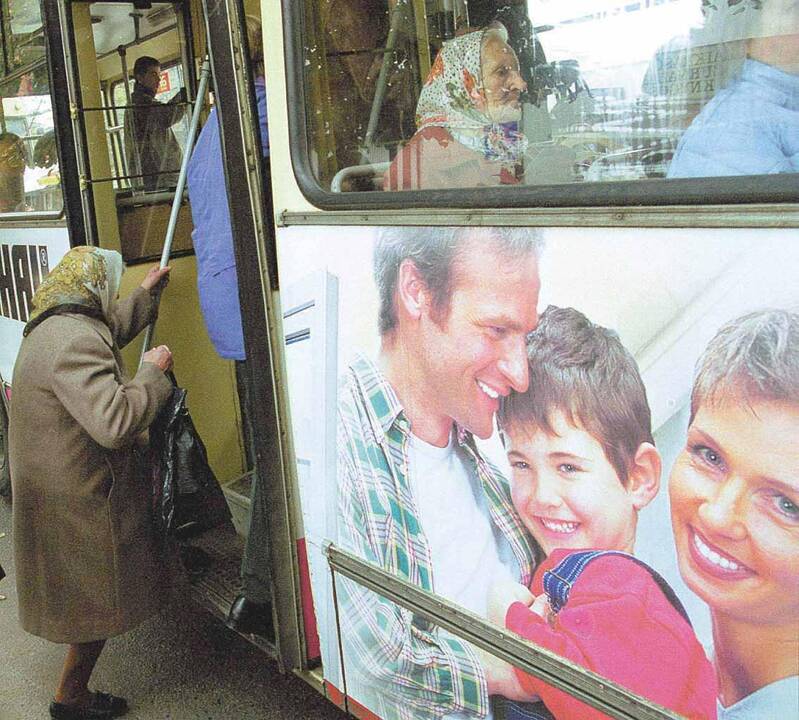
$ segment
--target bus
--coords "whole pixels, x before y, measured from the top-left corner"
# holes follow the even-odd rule
[[[255,372],[250,410],[257,460],[248,468],[243,415],[233,363],[219,359],[206,335],[197,290],[189,197],[180,198],[169,289],[163,294],[155,341],[168,343],[195,422],[222,485],[238,532],[210,532],[195,541],[213,558],[212,566],[192,585],[192,598],[223,618],[236,594],[243,539],[248,531],[249,495],[257,473],[269,506],[267,538],[273,596],[274,637],[248,636],[285,670],[302,678],[354,718],[553,717],[539,702],[617,718],[679,718],[672,697],[704,694],[710,716],[738,703],[753,703],[750,717],[764,717],[776,698],[791,697],[799,671],[789,660],[766,684],[737,692],[688,676],[677,691],[666,688],[668,671],[648,679],[650,693],[487,620],[484,599],[475,607],[440,589],[436,578],[446,573],[431,551],[419,487],[403,470],[369,485],[359,479],[362,546],[353,543],[353,499],[343,500],[342,380],[386,354],[374,252],[387,237],[484,238],[513,233],[538,240],[539,307],[574,308],[613,332],[637,363],[651,413],[651,431],[660,464],[646,503],[636,510],[635,554],[666,587],[705,663],[721,662],[716,596],[734,595],[757,575],[765,588],[754,593],[796,635],[796,480],[778,475],[762,489],[757,528],[742,538],[696,533],[682,544],[674,488],[693,419],[692,374],[704,350],[726,323],[767,311],[794,317],[799,312],[799,225],[795,87],[782,104],[794,113],[781,121],[786,159],[771,157],[755,133],[767,132],[770,100],[750,101],[752,121],[738,129],[731,120],[705,136],[729,140],[694,173],[681,170],[689,133],[698,132],[708,113],[702,111],[732,91],[745,72],[772,75],[775,67],[783,93],[797,75],[799,11],[791,0],[2,0],[2,139],[20,156],[0,200],[0,374],[4,409],[13,399],[13,361],[35,287],[72,245],[92,244],[121,251],[127,265],[123,295],[159,257],[175,193],[176,163],[146,169],[132,142],[132,70],[138,57],[155,57],[162,69],[156,99],[177,109],[170,129],[183,157],[187,154],[188,107],[211,99],[195,97],[206,54],[212,67],[213,104],[218,108],[247,357]],[[486,36],[501,39],[507,72],[521,79],[501,123],[487,114],[484,76]],[[537,526],[510,512],[529,550],[530,574],[508,561],[516,580],[526,579],[548,552],[542,538],[548,531],[566,548],[578,517],[554,511]],[[246,15],[262,19],[270,149],[265,163],[248,57]],[[493,420],[491,431],[469,436],[469,451],[492,468],[493,491],[511,505],[512,466]],[[525,706],[504,703],[485,670],[510,667],[512,677],[528,679]],[[463,84],[471,124],[449,126],[447,96]],[[726,607],[754,619],[765,609],[723,596]],[[386,442],[364,454],[386,471]],[[690,563],[716,568],[717,577],[695,579]],[[124,350],[128,367],[136,367],[142,342]],[[448,66],[451,49],[479,43]]]

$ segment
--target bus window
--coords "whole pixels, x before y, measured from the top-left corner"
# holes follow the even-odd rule
[[[128,107],[128,93],[133,94],[137,82],[132,78],[128,78],[127,87],[121,78],[110,85],[110,100],[109,104],[110,122],[108,126],[109,148],[115,173],[118,177],[114,180],[115,187],[136,187],[141,184],[135,179],[119,178],[129,173],[129,169],[134,160],[132,156],[134,149],[130,137],[125,135],[132,125],[129,118],[126,122],[127,113],[133,111]],[[161,64],[160,80],[153,99],[160,103],[169,103],[178,96],[185,85],[183,69],[181,62]],[[188,131],[188,115],[184,112],[170,128],[180,152],[180,158],[186,151],[186,139]]]
[[[169,3],[155,3],[149,10],[138,10],[131,4],[91,3],[92,27],[101,85],[105,87],[106,129],[112,161],[114,186],[118,188],[150,191],[174,188],[183,154],[188,122],[183,65],[186,53],[180,27],[179,9]]]
[[[73,4],[73,22],[81,42],[93,42],[93,52],[83,54],[78,65],[84,89],[89,85],[92,91],[83,93],[83,120],[87,135],[98,139],[102,136],[107,144],[107,162],[96,155],[92,160],[91,183],[113,187],[122,253],[127,262],[160,255],[182,160],[187,151],[186,142],[191,112],[188,96],[192,52],[182,3],[159,2],[141,8],[137,3],[86,2]],[[180,210],[173,248],[176,253],[191,250],[189,207],[184,203]]]
[[[323,191],[421,190],[512,185],[508,198],[524,187],[692,177],[748,176],[797,173],[797,165],[799,6],[794,0],[707,3],[700,0],[641,1],[599,0],[576,4],[537,0],[513,4],[477,0],[454,2],[382,2],[378,0],[317,0],[307,3],[302,51],[309,165]],[[675,186],[662,183],[662,198]],[[638,184],[642,194],[653,188]]]
[[[0,213],[38,212],[59,213],[63,205],[48,74],[45,59],[41,57],[32,64],[28,64],[0,80],[0,104],[2,108],[0,115]],[[41,32],[38,40],[24,46],[30,48],[41,42]],[[7,60],[10,54],[18,58],[20,54],[5,52]],[[5,35],[12,46],[14,36]]]

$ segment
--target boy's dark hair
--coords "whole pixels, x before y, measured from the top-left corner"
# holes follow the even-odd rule
[[[765,310],[748,314],[725,324],[711,340],[697,363],[697,372],[692,391],[690,421],[692,422],[701,404],[706,403],[714,404],[731,397],[750,403],[757,401],[786,401],[795,405],[799,404],[799,314],[781,310]]]
[[[425,284],[432,294],[437,321],[448,318],[451,296],[455,285],[458,255],[467,248],[470,241],[492,243],[499,253],[507,259],[516,260],[531,254],[539,258],[543,245],[543,240],[538,230],[525,227],[398,226],[382,229],[374,250],[373,269],[379,297],[378,330],[383,337],[396,328],[398,322],[395,299],[399,267],[406,258],[414,262]]]
[[[625,348],[615,332],[594,324],[576,309],[549,306],[541,316],[537,329],[528,336],[527,350],[530,381],[528,389],[523,393],[512,392],[502,403],[498,419],[503,433],[511,428],[541,430],[554,435],[550,419],[553,411],[562,411],[570,423],[581,426],[598,441],[623,486],[627,484],[628,472],[639,446],[645,442],[654,444],[651,431],[651,417],[645,389],[635,360]]]
[[[138,78],[147,72],[151,67],[158,66],[160,67],[160,62],[158,59],[151,56],[141,56],[134,62],[133,72],[134,78]]]

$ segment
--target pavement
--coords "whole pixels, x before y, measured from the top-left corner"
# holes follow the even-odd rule
[[[291,674],[281,675],[275,662],[210,614],[193,605],[185,595],[171,599],[161,613],[125,635],[109,640],[94,673],[92,687],[126,697],[130,704],[129,720],[280,720],[286,719],[345,720],[346,716],[304,681]],[[0,585],[0,639],[0,720],[47,720],[48,708],[64,655],[64,647],[24,633],[18,623],[11,534],[11,512],[8,504],[0,499],[0,562],[8,575]]]

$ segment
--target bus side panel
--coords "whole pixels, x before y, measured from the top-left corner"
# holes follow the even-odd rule
[[[0,231],[0,377],[6,382],[11,382],[14,365],[22,338],[22,333],[30,311],[30,303],[34,292],[48,272],[55,266],[69,249],[69,239],[66,227],[34,228],[7,229]]]
[[[541,286],[539,313],[549,305],[576,308],[596,324],[614,330],[637,362],[651,411],[651,429],[663,464],[655,491],[638,518],[635,554],[664,578],[688,612],[698,644],[711,658],[714,641],[712,629],[713,596],[688,588],[677,530],[673,531],[668,486],[675,460],[685,452],[693,373],[698,358],[723,324],[767,307],[793,312],[799,308],[799,288],[790,280],[799,276],[799,249],[792,230],[703,229],[547,228],[539,231],[546,245],[539,263]],[[372,255],[382,228],[365,226],[279,227],[278,250],[292,420],[304,530],[327,692],[333,700],[346,686],[352,701],[378,716],[393,716],[392,702],[425,709],[427,700],[413,694],[414,680],[388,687],[385,673],[373,665],[393,660],[389,648],[378,648],[369,634],[352,637],[351,608],[341,601],[348,581],[337,574],[338,617],[335,612],[329,569],[324,553],[325,542],[342,543],[345,519],[340,513],[335,442],[338,398],[328,373],[335,367],[339,380],[348,373],[356,353],[375,361],[381,346],[377,322],[378,296],[372,273]],[[511,469],[497,431],[490,439],[477,441],[480,451],[510,479]],[[292,323],[292,312],[315,307],[327,319],[317,327],[311,318],[301,326]],[[776,578],[773,602],[788,605],[786,578]],[[410,639],[424,635],[425,621],[416,617],[407,632]],[[386,488],[380,487],[367,511],[378,513]],[[398,523],[393,509],[383,524],[375,517],[369,530]],[[353,662],[363,650],[374,653],[373,664]],[[375,615],[375,628],[390,620],[383,604],[383,612]],[[340,663],[339,632],[343,633],[344,672]],[[715,688],[703,687],[701,691],[715,703]],[[335,304],[324,291],[336,287]],[[409,619],[406,610],[389,616]],[[366,451],[353,463],[366,462]]]

